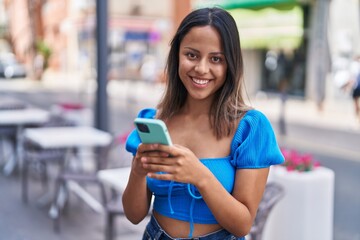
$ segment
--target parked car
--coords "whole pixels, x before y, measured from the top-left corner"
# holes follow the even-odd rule
[[[0,77],[7,78],[7,79],[12,78],[21,78],[26,77],[26,69],[24,65],[18,62],[14,54],[12,53],[6,53],[1,55],[0,56]]]

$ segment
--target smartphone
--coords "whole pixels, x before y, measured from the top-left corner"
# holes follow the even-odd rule
[[[156,143],[166,145],[172,145],[172,143],[169,132],[168,131],[166,125],[162,120],[158,119],[136,118],[134,121],[136,128],[142,142],[143,143]]]

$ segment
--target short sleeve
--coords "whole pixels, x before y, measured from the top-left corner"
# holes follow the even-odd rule
[[[136,130],[137,129],[133,129],[127,138],[126,142],[125,147],[127,151],[132,153],[134,157],[135,154],[136,156],[137,149],[139,145],[141,142],[140,138]],[[145,108],[147,109],[142,109],[139,113],[137,117],[146,118],[147,118],[151,119],[155,117],[156,113],[156,109],[150,108]]]
[[[284,163],[284,158],[277,143],[274,131],[269,121],[264,114],[256,110],[249,110],[240,122],[232,142],[231,151],[232,159],[231,161],[232,165],[238,169],[245,168],[265,168],[274,165]]]

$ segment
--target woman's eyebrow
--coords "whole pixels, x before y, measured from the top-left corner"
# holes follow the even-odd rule
[[[218,52],[211,52],[208,54],[215,55],[224,55],[224,52],[220,51]],[[197,53],[200,53],[200,51],[196,49],[189,47],[185,47],[183,48],[191,50]]]
[[[200,51],[196,49],[189,47],[184,47],[184,48],[195,52],[200,53]]]

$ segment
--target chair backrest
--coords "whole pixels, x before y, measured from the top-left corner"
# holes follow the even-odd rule
[[[128,133],[122,133],[118,134],[113,134],[113,136],[112,140],[110,144],[104,147],[98,148],[98,157],[99,157],[98,161],[98,165],[97,169],[100,170],[108,168],[113,168],[130,166],[131,164],[131,160],[132,158],[126,156],[125,153],[125,144],[126,138]]]
[[[281,200],[285,193],[283,188],[280,184],[273,182],[269,182],[266,186],[263,196],[258,208],[256,217],[255,218],[254,223],[251,229],[250,234],[251,240],[261,240],[264,227],[267,220],[268,216],[275,205]]]
[[[74,121],[69,120],[62,116],[58,115],[51,115],[49,119],[44,123],[40,126],[43,127],[61,127],[74,126],[76,125]]]

